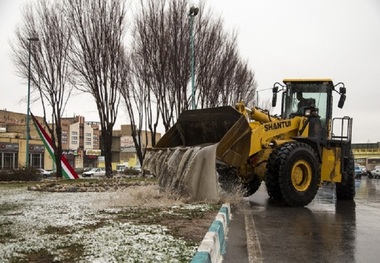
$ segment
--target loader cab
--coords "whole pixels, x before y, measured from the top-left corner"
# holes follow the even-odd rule
[[[283,81],[285,85],[285,90],[282,97],[282,118],[292,118],[296,116],[319,116],[321,122],[322,128],[326,128],[328,122],[332,117],[332,96],[333,84],[331,80],[289,80],[287,79]]]
[[[334,86],[334,85],[331,79],[284,79],[283,84],[277,82],[274,84],[272,106],[275,107],[277,99],[277,93],[282,92],[281,118],[286,119],[294,118],[295,116],[318,117],[322,129],[327,137],[331,137],[332,127],[331,128],[332,122],[333,92],[337,92],[340,96],[338,107],[342,109],[346,98],[346,89],[343,83],[340,82]],[[335,88],[340,85],[339,91]]]

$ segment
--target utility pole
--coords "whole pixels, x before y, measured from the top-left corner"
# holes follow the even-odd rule
[[[36,37],[32,37],[34,38],[28,38],[28,82],[27,106],[26,125],[26,156],[25,167],[26,169],[29,168],[29,146],[30,130],[29,124],[30,104],[30,86],[31,66],[31,43],[32,41],[36,41],[40,40]]]
[[[199,8],[195,8],[193,5],[190,9],[189,15],[190,29],[190,39],[191,59],[191,78],[192,98],[192,109],[196,109],[195,98],[195,89],[194,70],[194,36],[193,23],[194,17],[198,14],[199,10]]]

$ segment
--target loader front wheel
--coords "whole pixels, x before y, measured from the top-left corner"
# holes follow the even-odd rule
[[[314,150],[307,144],[300,142],[291,142],[293,143],[288,143],[280,147],[279,152],[279,185],[284,201],[290,206],[304,206],[310,203],[314,198],[318,191],[320,180],[319,161]]]
[[[246,197],[250,196],[256,192],[260,187],[261,186],[261,182],[260,178],[256,175],[255,174],[253,178],[250,182],[246,183],[242,183],[243,196]]]
[[[266,169],[266,174],[265,183],[268,195],[269,195],[270,199],[277,202],[282,200],[282,196],[281,191],[279,184],[279,165],[280,157],[279,153],[280,147],[279,147],[275,149],[274,149],[269,158],[268,161]]]
[[[218,175],[218,181],[221,188],[223,190],[228,193],[235,193],[240,187],[240,182],[238,176],[238,172],[236,168],[222,165],[217,165],[216,168]]]

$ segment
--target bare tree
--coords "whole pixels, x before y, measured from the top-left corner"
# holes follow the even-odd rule
[[[178,94],[182,94],[176,90],[182,88],[176,83],[180,82],[181,64],[181,56],[178,52],[185,52],[181,42],[177,41],[178,35],[173,33],[183,28],[183,19],[178,15],[178,9],[172,6],[177,6],[179,2],[178,0],[168,2],[164,0],[148,0],[142,1],[136,16],[133,31],[132,54],[134,73],[140,81],[138,82],[141,89],[147,88],[147,95],[152,97],[147,103],[151,105],[151,100],[155,101],[165,129],[168,129],[172,123],[176,103],[184,98],[178,98]],[[169,16],[168,8],[176,10],[177,13]],[[148,123],[148,125],[153,133],[155,124]],[[149,120],[158,120],[148,113]],[[185,4],[182,4],[182,9],[185,13]],[[187,73],[186,79],[189,73]]]
[[[31,46],[31,81],[36,89],[32,92],[38,92],[40,101],[43,107],[45,124],[48,129],[53,141],[54,152],[57,168],[57,177],[62,177],[61,160],[62,153],[61,128],[61,118],[64,112],[65,107],[72,91],[72,87],[69,83],[72,76],[72,71],[69,65],[68,60],[69,47],[71,43],[71,31],[65,24],[61,2],[55,2],[54,5],[50,1],[42,0],[34,4],[26,4],[23,14],[23,24],[17,29],[16,33],[17,39],[13,46],[13,59],[19,74],[24,79],[28,79],[28,58],[30,39],[38,37],[38,41]],[[46,110],[51,111],[53,126],[48,125],[46,114]]]
[[[223,30],[223,20],[220,18],[214,18],[201,10],[196,29],[196,40],[197,49],[196,53],[197,95],[197,103],[199,108],[205,108],[229,105],[233,105],[238,102],[243,101],[247,104],[252,104],[256,88],[257,87],[254,76],[254,72],[248,69],[248,63],[242,61],[238,53],[237,40],[237,35],[235,32],[229,33]]]
[[[166,96],[164,87],[168,78],[166,72],[168,73],[166,61],[168,57],[166,53],[167,48],[165,44],[167,40],[160,31],[164,29],[163,21],[161,19],[163,11],[158,4],[161,1],[148,1],[147,7],[142,1],[138,7],[139,11],[135,19],[135,23],[132,33],[133,37],[132,40],[131,55],[125,60],[130,62],[129,72],[124,71],[120,92],[126,105],[131,124],[132,137],[135,145],[137,155],[142,165],[145,152],[145,147],[149,142],[148,133],[144,133],[144,139],[142,136],[143,129],[150,131],[152,144],[154,145],[156,136],[159,117],[159,108],[167,108],[167,100],[157,101],[155,94],[159,96]],[[159,102],[164,102],[163,106]],[[154,49],[149,49],[154,46]]]
[[[119,88],[121,94],[126,105],[127,111],[130,119],[131,127],[131,135],[134,142],[135,147],[137,156],[139,160],[140,164],[142,164],[145,153],[144,150],[148,140],[146,132],[145,134],[145,138],[142,138],[142,133],[144,122],[144,116],[151,116],[147,110],[146,105],[151,105],[146,101],[149,101],[149,88],[145,86],[141,80],[138,75],[138,71],[136,71],[136,74],[131,74],[131,67],[134,63],[133,57],[131,58],[124,56],[125,64],[123,74],[121,78],[121,84]],[[136,70],[136,67],[133,67],[133,70]],[[129,60],[132,63],[128,63]]]
[[[153,99],[157,102],[159,114],[166,131],[171,127],[180,113],[189,108],[190,97],[188,93],[190,80],[190,55],[189,8],[187,1],[183,0],[166,1],[162,0],[149,0],[141,2],[140,10],[136,17],[133,34],[132,51],[134,58],[133,66],[136,70],[134,74],[138,74],[144,86],[149,88]],[[223,105],[230,105],[242,100],[248,103],[252,102],[256,85],[253,72],[248,70],[247,63],[243,62],[237,53],[236,34],[228,34],[223,29],[223,22],[221,18],[214,18],[213,13],[202,4],[200,8],[200,14],[195,18],[197,22],[195,27],[196,51],[197,103],[199,107],[213,107]]]
[[[125,34],[126,18],[126,3],[122,0],[100,0],[96,1],[88,0],[65,0],[67,20],[73,33],[74,40],[71,51],[71,64],[77,72],[77,83],[76,87],[83,92],[88,92],[94,97],[98,110],[101,128],[102,148],[102,153],[105,157],[106,172],[107,176],[112,176],[112,132],[117,116],[120,99],[120,94],[118,90],[121,82],[121,77],[123,73],[125,48],[123,43]]]

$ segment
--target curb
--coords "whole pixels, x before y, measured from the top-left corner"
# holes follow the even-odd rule
[[[203,239],[198,249],[191,262],[194,263],[218,263],[222,262],[222,258],[226,251],[226,245],[225,241],[229,224],[231,219],[231,211],[229,203],[223,204],[218,213],[208,230]]]

